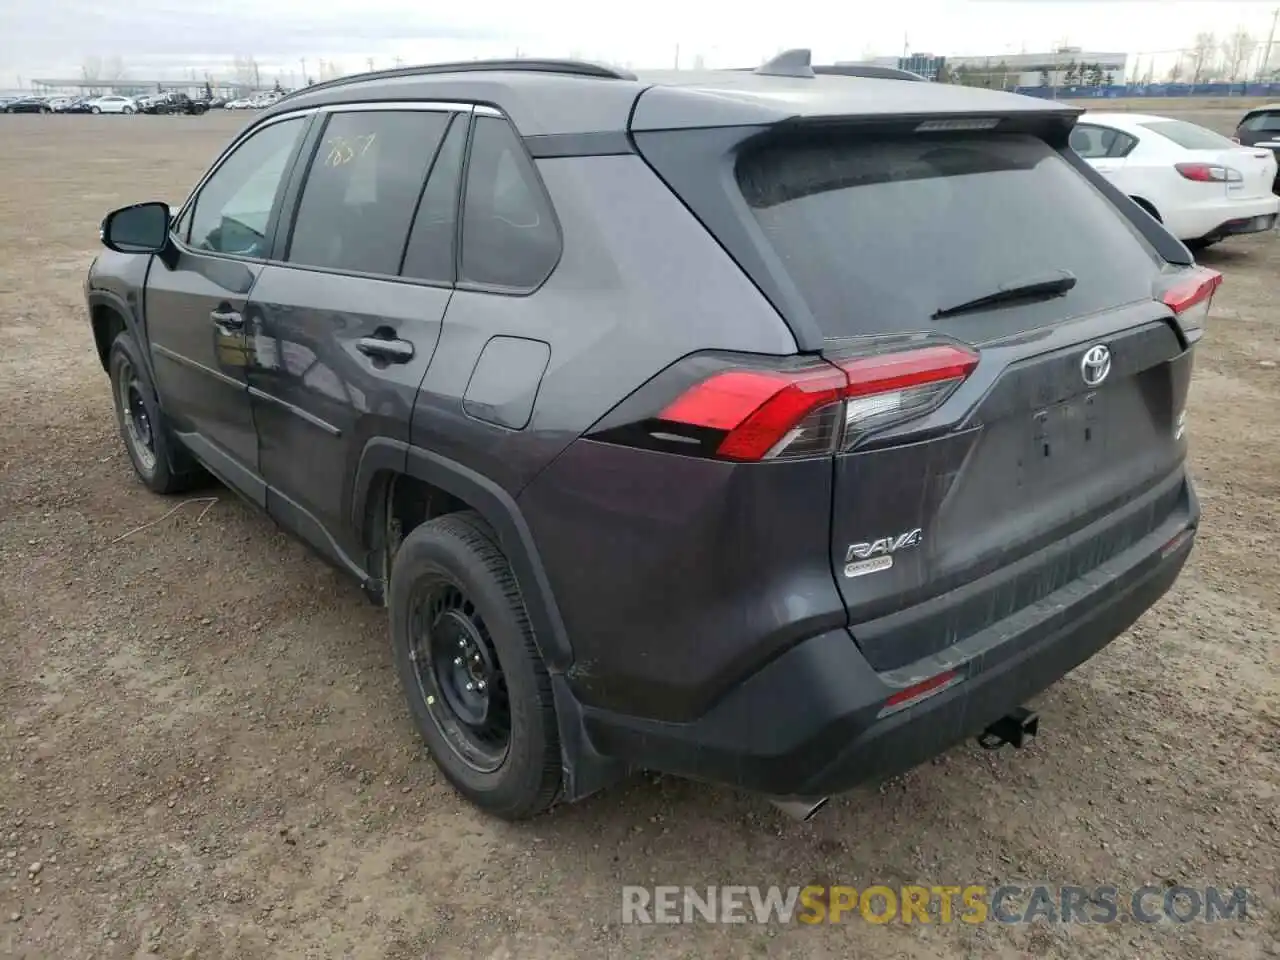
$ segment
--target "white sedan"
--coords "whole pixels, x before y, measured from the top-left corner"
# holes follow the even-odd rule
[[[1269,150],[1246,147],[1205,128],[1185,121],[1150,115],[1088,112],[1081,116],[1070,137],[1070,146],[1113,184],[1165,225],[1168,230],[1191,247],[1203,247],[1230,236],[1275,228],[1280,199],[1271,192],[1277,169],[1276,156]]]
[[[137,107],[133,98],[116,95],[105,95],[93,99],[89,101],[90,112],[95,114],[104,113],[114,113],[131,114],[137,112]]]

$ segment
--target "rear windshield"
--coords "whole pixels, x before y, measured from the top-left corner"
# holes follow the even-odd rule
[[[1055,151],[1037,138],[1018,135],[969,136],[878,140],[848,138],[767,146],[744,157],[738,164],[739,188],[768,240],[827,338],[937,330],[972,342],[1048,325],[1071,317],[1151,297],[1155,255],[1119,212]],[[1069,271],[1078,282],[1066,295],[1047,301],[1017,303],[933,321],[932,314],[1016,284]]]
[[[1280,111],[1272,112],[1259,112],[1248,117],[1243,124],[1244,129],[1254,132],[1280,132]]]
[[[1215,150],[1232,149],[1239,146],[1229,139],[1197,125],[1177,120],[1159,120],[1141,123],[1140,125],[1159,134],[1186,149],[1195,150]]]

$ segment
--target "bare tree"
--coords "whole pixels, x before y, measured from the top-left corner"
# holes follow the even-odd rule
[[[1183,59],[1181,54],[1174,62],[1167,75],[1167,82],[1174,84],[1179,83],[1183,70]]]
[[[237,55],[233,61],[233,68],[236,84],[243,87],[251,87],[257,89],[260,85],[260,66],[253,55]]]
[[[1258,44],[1246,30],[1238,29],[1222,43],[1222,51],[1228,78],[1233,81],[1238,79],[1243,68],[1246,68]]]
[[[1204,32],[1196,35],[1193,45],[1189,52],[1189,58],[1192,69],[1191,83],[1196,84],[1208,73],[1212,72],[1217,58],[1218,46],[1215,35],[1210,32]]]
[[[85,58],[81,66],[81,75],[83,80],[87,82],[93,82],[102,79],[102,62],[101,57],[95,56],[91,56]]]

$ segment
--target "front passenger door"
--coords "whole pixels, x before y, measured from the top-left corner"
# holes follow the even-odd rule
[[[176,254],[169,267],[156,258],[151,267],[145,293],[145,319],[157,388],[164,411],[179,439],[224,481],[265,507],[258,461],[258,443],[248,394],[244,308],[267,258],[285,181],[311,118],[292,117],[262,126],[232,148],[203,183],[178,218],[173,232]]]

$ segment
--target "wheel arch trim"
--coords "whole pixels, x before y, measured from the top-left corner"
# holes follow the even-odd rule
[[[368,440],[361,454],[355,478],[351,521],[363,545],[373,546],[371,498],[377,496],[385,475],[403,474],[428,483],[467,503],[493,528],[514,573],[533,628],[535,641],[549,672],[564,673],[573,663],[571,646],[530,528],[514,498],[498,484],[461,464],[433,452],[401,441],[381,437]]]

